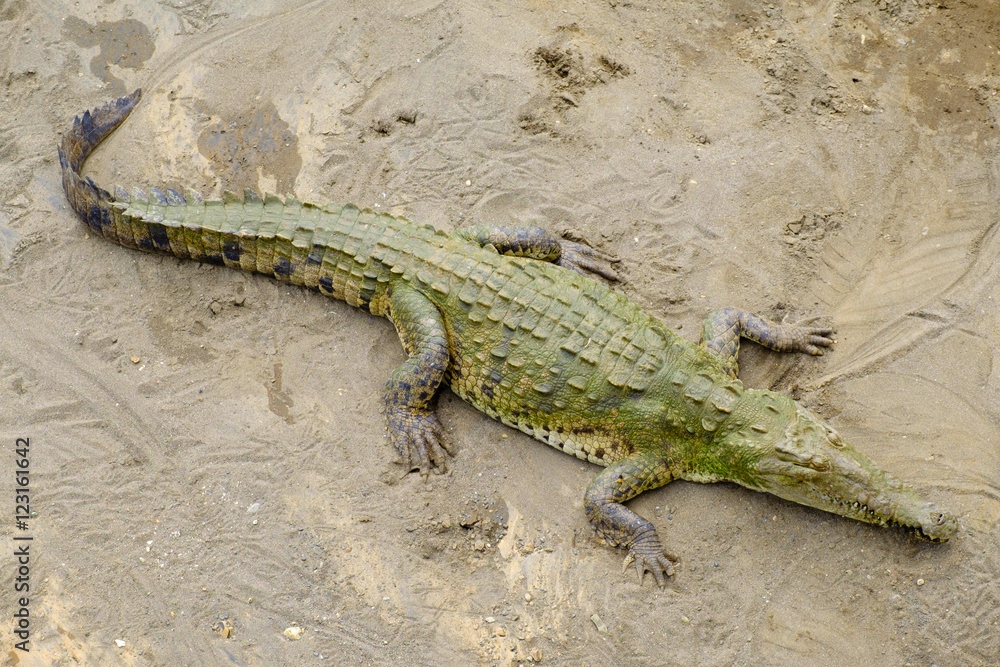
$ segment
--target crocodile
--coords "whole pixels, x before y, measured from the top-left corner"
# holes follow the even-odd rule
[[[384,397],[388,436],[408,471],[443,471],[454,449],[436,415],[435,403],[441,384],[489,416],[576,457],[605,467],[586,488],[583,508],[599,536],[625,552],[623,572],[633,563],[640,583],[648,571],[662,588],[677,559],[666,552],[653,524],[624,506],[637,495],[675,480],[729,482],[870,524],[894,525],[931,542],[945,542],[957,531],[957,519],[878,467],[812,412],[781,393],[745,387],[739,379],[737,357],[742,337],[774,350],[819,355],[834,342],[832,328],[773,323],[733,307],[716,311],[706,319],[698,345],[687,340],[597,277],[613,279],[615,259],[581,243],[555,237],[545,229],[483,225],[446,232],[385,213],[344,205],[315,205],[250,190],[209,201],[192,191],[114,188],[113,194],[80,174],[87,156],[134,110],[142,91],[138,91],[79,116],[58,147],[64,190],[73,209],[95,233],[124,246],[251,271],[312,289],[392,321],[407,355],[388,380]]]

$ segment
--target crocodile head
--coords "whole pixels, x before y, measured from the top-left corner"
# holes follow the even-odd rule
[[[952,514],[921,498],[911,489],[882,470],[866,456],[841,439],[834,429],[787,397],[767,392],[776,402],[782,417],[767,434],[743,442],[753,449],[744,456],[749,474],[737,481],[746,486],[770,493],[791,501],[869,523],[902,527],[920,538],[935,542],[945,542],[957,531],[957,521]]]

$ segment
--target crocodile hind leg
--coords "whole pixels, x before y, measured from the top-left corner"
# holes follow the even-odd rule
[[[586,245],[564,239],[558,239],[545,229],[537,227],[523,227],[479,225],[455,231],[462,238],[482,246],[493,245],[499,253],[551,262],[582,274],[589,272],[595,273],[611,281],[618,281],[618,275],[608,264],[617,263],[618,259],[605,254]]]
[[[664,551],[655,529],[650,522],[626,508],[623,503],[643,492],[663,486],[672,479],[670,471],[662,457],[653,453],[641,453],[610,465],[591,482],[585,494],[584,503],[586,513],[597,533],[612,545],[628,550],[622,571],[634,563],[639,576],[640,586],[646,569],[651,571],[661,589],[665,584],[665,578],[673,575],[673,566]]]
[[[411,470],[418,469],[425,477],[432,468],[442,473],[446,468],[446,453],[452,453],[433,408],[436,393],[444,377],[449,359],[449,351],[443,318],[432,302],[416,290],[404,285],[393,290],[387,299],[388,315],[394,324],[409,359],[395,369],[387,385],[385,400],[389,437],[405,465]]]
[[[828,327],[811,327],[795,325],[773,324],[754,314],[732,308],[725,308],[714,312],[708,317],[703,326],[700,344],[720,358],[730,376],[737,377],[739,344],[740,337],[754,341],[770,349],[781,352],[802,352],[814,355],[823,355],[822,348],[829,346],[834,342],[831,337],[834,330]]]

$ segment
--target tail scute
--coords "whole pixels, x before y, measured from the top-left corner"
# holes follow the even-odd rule
[[[141,97],[141,89],[137,89],[132,93],[91,111],[86,111],[82,116],[75,119],[73,128],[64,136],[60,148],[60,161],[64,169],[69,168],[79,174],[83,163],[92,151],[102,140],[122,123],[136,105]]]
[[[80,172],[86,159],[100,142],[122,123],[137,104],[141,96],[141,89],[136,89],[133,93],[88,112],[75,119],[72,129],[64,135],[58,150],[63,179],[64,190],[73,209],[95,232],[117,242],[118,236],[112,218],[110,208],[111,194],[98,186],[90,179],[81,177]]]

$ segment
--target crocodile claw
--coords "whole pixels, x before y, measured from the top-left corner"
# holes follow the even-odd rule
[[[430,411],[413,410],[404,408],[397,408],[389,411],[388,422],[389,437],[408,471],[418,470],[425,479],[432,470],[438,474],[447,472],[447,457],[454,453],[445,435],[444,430],[434,413]]]
[[[812,328],[804,329],[805,343],[803,347],[803,351],[814,356],[819,356],[823,355],[823,351],[820,347],[829,347],[835,341],[830,337],[834,330],[827,328]]]
[[[633,563],[639,579],[639,585],[642,586],[644,575],[647,570],[651,572],[659,588],[664,588],[666,584],[666,577],[671,577],[674,573],[673,564],[661,545],[657,536],[653,533],[642,536],[632,543],[623,563],[623,574]]]
[[[820,327],[802,326],[809,322],[815,321],[818,317],[811,317],[793,324],[786,324],[782,325],[785,331],[792,339],[792,347],[789,351],[803,352],[815,356],[823,355],[823,348],[833,345],[835,341],[832,337],[836,330],[830,327]]]
[[[616,271],[608,265],[619,262],[618,258],[610,256],[581,243],[562,239],[560,241],[561,253],[559,258],[556,262],[557,265],[570,269],[584,275],[588,272],[597,274],[613,282],[619,281],[619,277]]]

